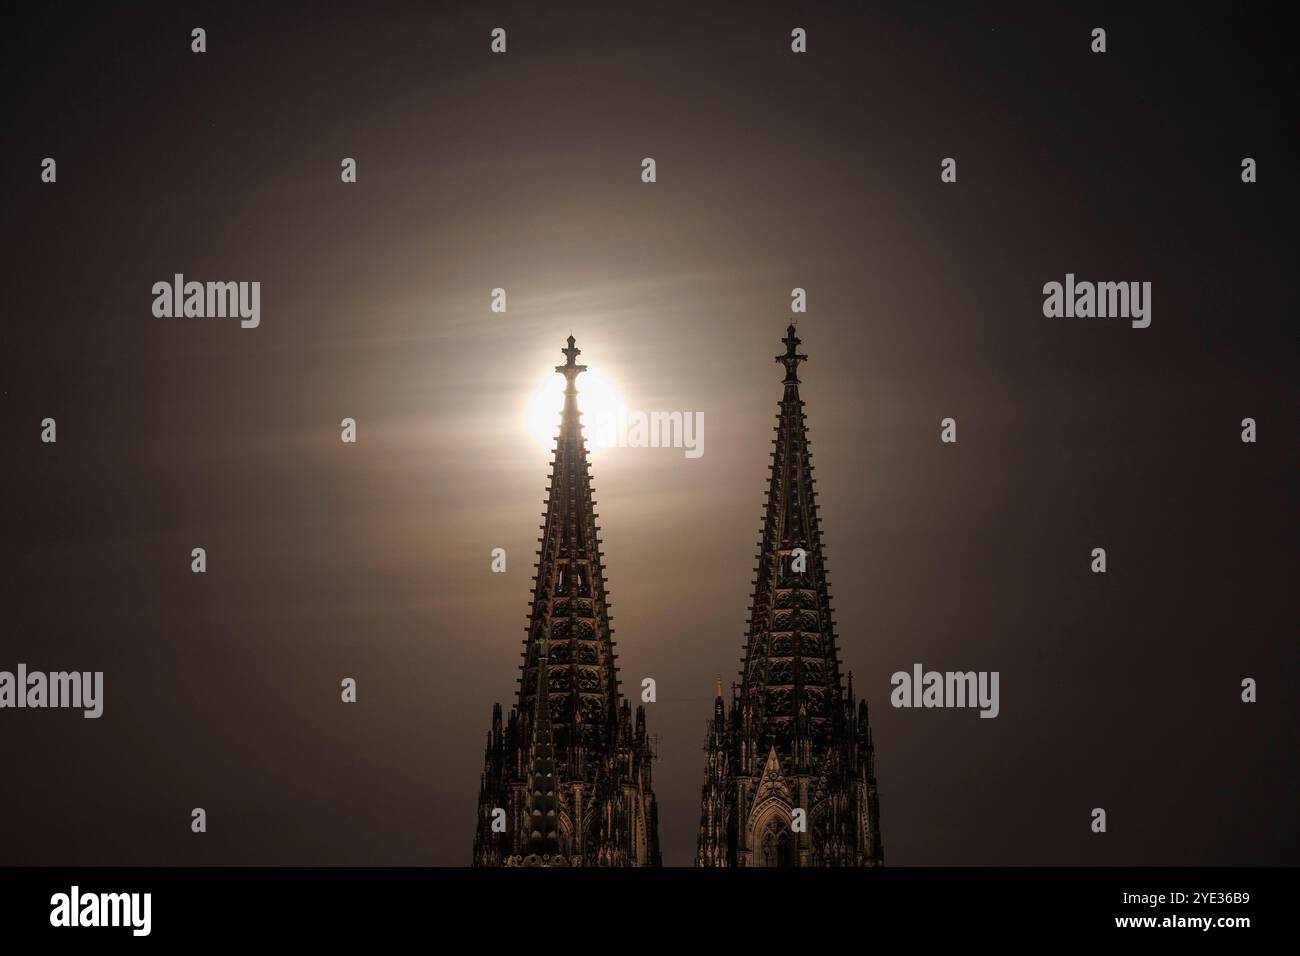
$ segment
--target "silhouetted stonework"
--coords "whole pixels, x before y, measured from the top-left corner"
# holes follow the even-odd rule
[[[474,864],[480,866],[656,866],[660,864],[656,805],[651,783],[652,754],[642,706],[633,715],[629,703],[621,698],[586,450],[579,418],[575,380],[585,367],[575,363],[580,351],[569,336],[565,364],[556,368],[567,378],[564,409],[554,455],[516,704],[504,722],[500,703],[494,706],[481,783],[478,827],[474,842]],[[505,832],[492,831],[497,808],[504,809]]]
[[[776,359],[786,370],[751,609],[741,684],[733,687],[730,708],[725,706],[719,681],[706,740],[706,768],[696,860],[697,866],[867,866],[883,864],[873,746],[866,701],[854,701],[851,674],[843,690],[820,533],[805,416],[798,389],[799,341],[791,324],[784,342],[787,350]],[[807,828],[798,833],[794,825],[797,810],[803,810]]]

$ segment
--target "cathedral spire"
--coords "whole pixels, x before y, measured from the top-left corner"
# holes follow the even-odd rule
[[[475,841],[476,865],[555,865],[603,861],[626,865],[659,865],[655,801],[649,785],[651,754],[632,740],[629,711],[620,694],[600,536],[579,407],[578,376],[588,369],[576,361],[581,352],[572,334],[561,351],[567,360],[555,370],[565,376],[565,399],[554,446],[516,702],[506,734],[486,758],[490,769],[480,797],[480,825]],[[489,829],[484,822],[502,807],[506,813],[506,834]]]
[[[754,699],[767,717],[769,732],[787,743],[800,708],[806,708],[810,732],[823,730],[832,710],[842,706],[839,664],[820,529],[810,445],[797,368],[808,357],[797,350],[801,343],[791,323],[783,342],[787,348],[774,360],[785,367],[784,392],[779,408],[763,528],[758,548],[755,588],[752,599],[745,669],[743,673],[744,693]]]
[[[711,724],[706,751],[711,754],[706,774],[697,860],[701,865],[872,865],[882,862],[874,774],[852,774],[855,766],[871,767],[869,729],[853,732],[844,716],[847,698],[842,681],[804,403],[800,396],[798,368],[807,358],[792,322],[783,340],[784,351],[774,358],[785,370],[773,444],[765,510],[759,543],[738,700],[724,729]],[[754,799],[775,772],[791,790],[790,805]],[[813,824],[808,831],[793,832],[789,826],[795,808],[804,808]]]

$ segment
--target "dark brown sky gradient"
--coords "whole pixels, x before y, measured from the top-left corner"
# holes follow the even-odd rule
[[[872,705],[887,861],[894,865],[1295,863],[1297,782],[1294,242],[1293,57],[1268,13],[1219,5],[1135,14],[1117,6],[1057,15],[1018,7],[857,10],[842,4],[577,6],[466,5],[388,4],[314,14],[174,5],[101,12],[26,10],[3,39],[12,103],[2,135],[6,316],[0,333],[6,589],[0,668],[104,670],[106,716],[0,710],[0,864],[467,864],[490,706],[513,696],[548,459],[522,428],[524,403],[572,330],[587,364],[614,379],[632,408],[704,411],[706,453],[612,448],[593,461],[624,689],[657,679],[649,726],[662,738],[656,776],[665,863],[691,862],[713,679],[737,674],[781,371],[775,363],[794,285],[808,289],[802,369],[843,661]],[[1001,671],[1001,716],[889,708],[889,674],[912,666]],[[1064,276],[1153,282],[1153,324],[1043,318],[1041,287]],[[260,280],[263,323],[154,319],[150,286],[178,272],[197,280]],[[1108,28],[1110,53],[1088,53],[1091,27]],[[509,30],[506,56],[487,53],[491,27]],[[1241,677],[1260,681],[1259,704],[1239,703]],[[789,53],[791,27],[808,29],[810,53]],[[358,678],[359,703],[339,703],[341,677]],[[208,54],[189,53],[191,27],[208,28]],[[958,419],[958,445],[939,444],[942,417]],[[210,833],[189,833],[193,806],[208,809]],[[1109,573],[1088,573],[1089,551],[1107,548]],[[489,574],[491,548],[507,548],[509,573]],[[1239,442],[1242,417],[1259,420],[1259,444]],[[189,573],[193,546],[208,548],[209,573]],[[1259,160],[1260,182],[1240,183],[1241,157]],[[358,420],[358,445],[338,442],[342,417]],[[38,182],[42,157],[58,159],[58,184]],[[958,184],[938,182],[942,157],[958,159]],[[358,159],[359,183],[339,183],[342,157]],[[58,445],[38,442],[44,416],[58,419]],[[1094,806],[1108,808],[1109,833],[1088,832]],[[641,157],[657,158],[658,183],[640,183]],[[507,315],[487,311],[495,286],[509,294]]]

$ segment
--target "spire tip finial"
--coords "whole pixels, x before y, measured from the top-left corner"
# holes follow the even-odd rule
[[[572,331],[567,340],[567,347],[560,350],[566,357],[566,363],[556,367],[556,371],[566,376],[571,388],[577,375],[587,370],[586,365],[578,365],[576,361],[577,357],[582,351],[576,347],[576,341]]]
[[[798,380],[796,372],[799,363],[807,360],[807,356],[798,352],[798,347],[801,342],[796,333],[793,317],[787,329],[787,333],[783,341],[786,347],[785,353],[777,356],[775,360],[786,367],[786,376],[784,380],[786,383],[797,384]]]

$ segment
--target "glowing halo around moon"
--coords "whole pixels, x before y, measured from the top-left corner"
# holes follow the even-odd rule
[[[609,441],[595,425],[602,420],[613,421],[625,404],[613,380],[597,370],[593,369],[578,375],[577,382],[579,411],[582,417],[588,448],[593,452],[605,448]],[[529,434],[538,445],[548,450],[553,450],[563,408],[565,380],[561,373],[548,373],[528,401],[525,416],[525,425]]]

